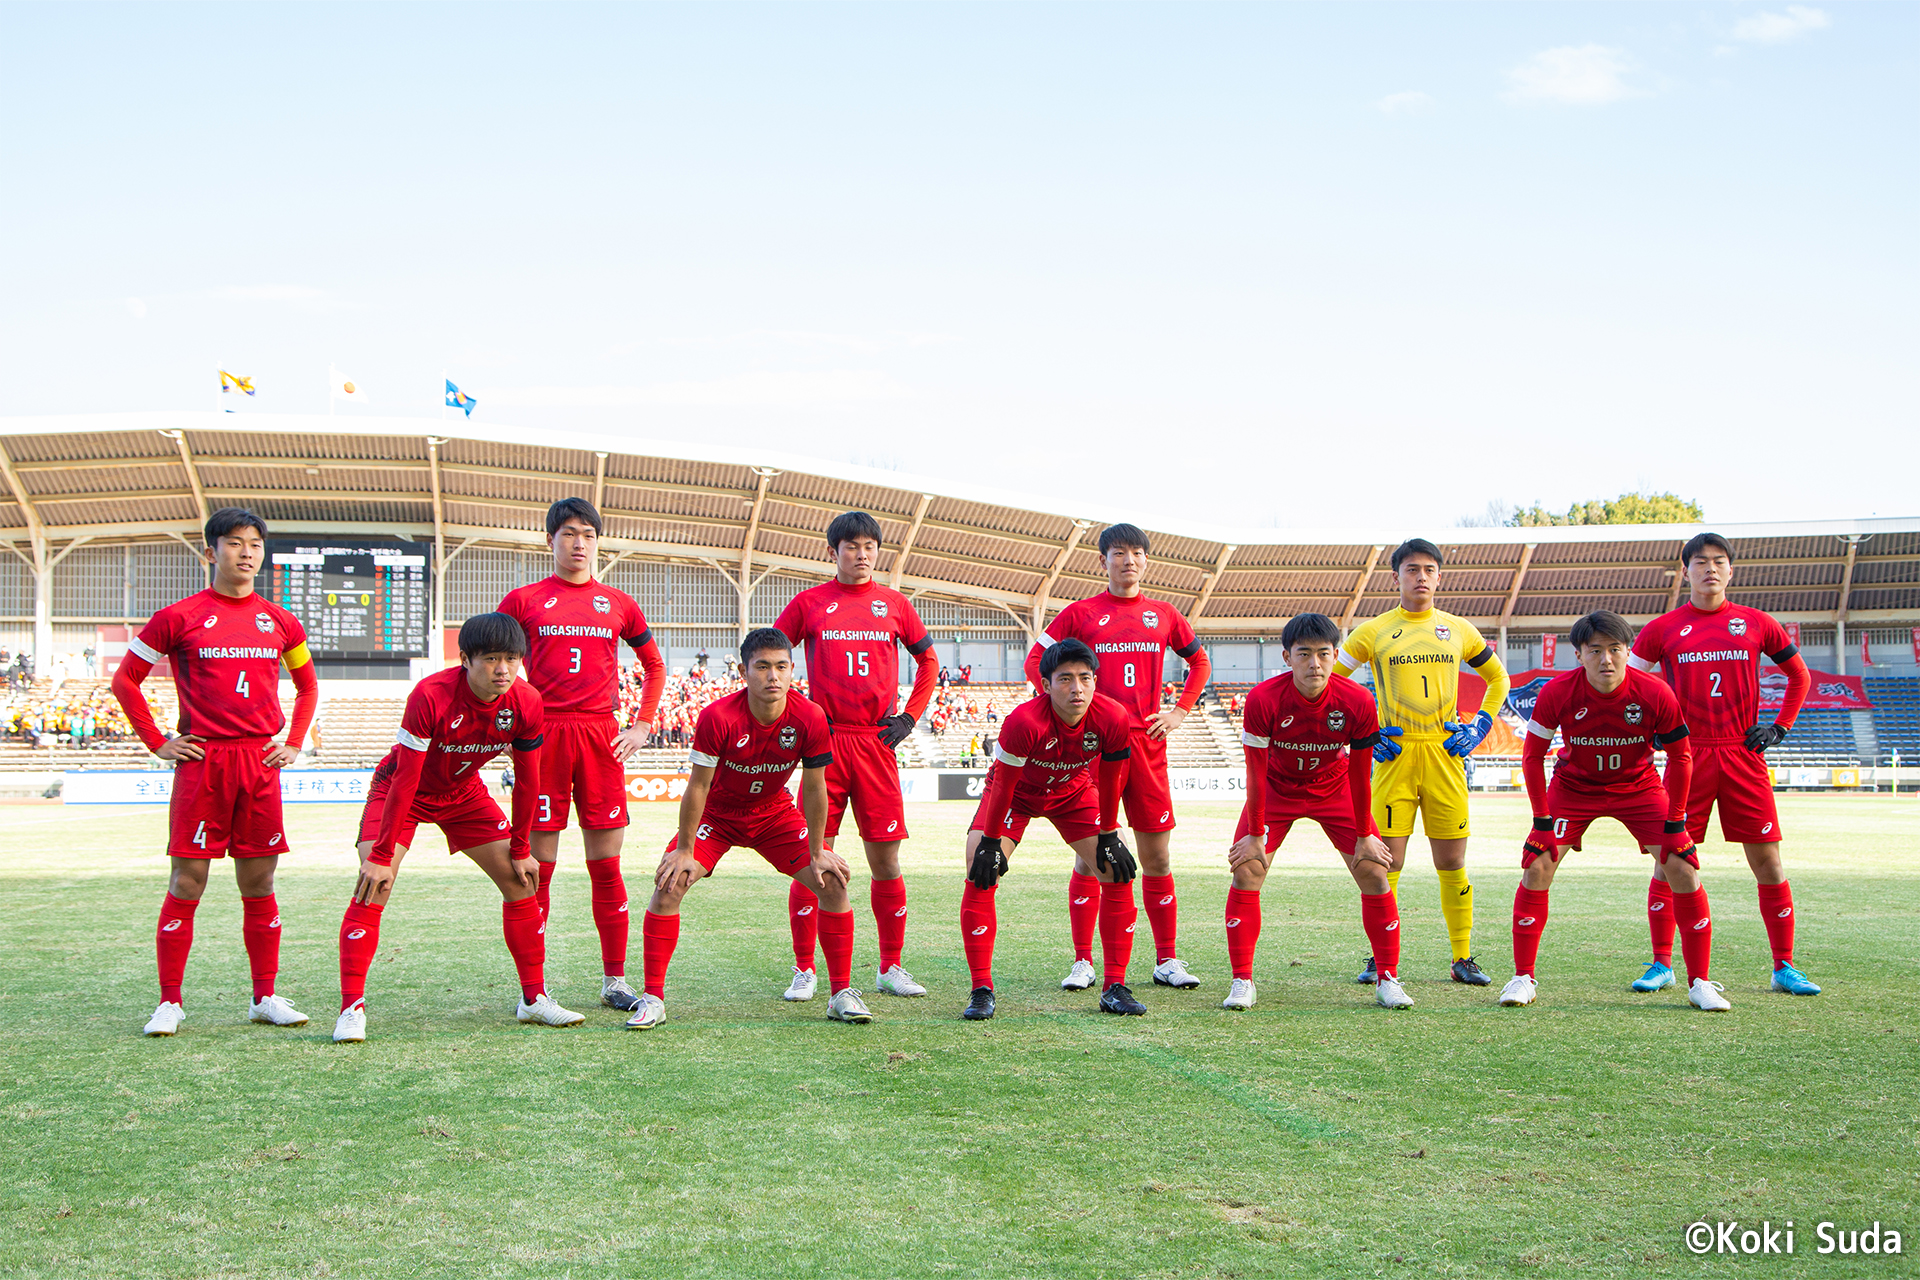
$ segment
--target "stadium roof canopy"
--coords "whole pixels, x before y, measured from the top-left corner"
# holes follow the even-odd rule
[[[1445,552],[1444,606],[1484,625],[1549,630],[1599,606],[1644,620],[1678,601],[1677,547],[1701,526],[1428,529],[1297,529],[1216,527],[1115,510],[1073,494],[1033,496],[765,451],[433,419],[158,412],[0,418],[0,535],[42,572],[75,545],[175,538],[194,542],[208,509],[246,504],[282,531],[436,538],[450,555],[465,546],[542,545],[547,505],[567,495],[591,496],[607,518],[603,553],[710,564],[746,595],[767,572],[827,575],[823,533],[834,513],[860,507],[880,518],[887,545],[880,575],[905,591],[997,607],[1032,632],[1062,603],[1101,591],[1105,581],[1095,544],[1105,524],[1130,519],[1152,535],[1148,590],[1184,609],[1206,635],[1271,633],[1297,612],[1322,611],[1345,623],[1383,611],[1398,598],[1386,557],[1405,536],[1428,535]],[[1716,526],[1737,549],[1736,599],[1795,622],[1848,623],[1920,619],[1920,516],[1912,518]]]

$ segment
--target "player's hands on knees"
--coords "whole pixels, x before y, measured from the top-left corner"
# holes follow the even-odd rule
[[[1004,852],[1001,839],[996,836],[984,836],[980,841],[972,857],[967,878],[976,888],[985,891],[993,888],[999,878],[1009,870],[1009,862]]]
[[[369,904],[389,890],[397,873],[392,865],[375,862],[369,857],[362,860],[359,877],[353,895],[353,902],[364,905]]]
[[[1683,819],[1666,821],[1663,829],[1664,833],[1661,845],[1663,859],[1669,857],[1678,857],[1685,858],[1694,853],[1696,847]]]
[[[657,889],[673,894],[682,894],[696,881],[704,875],[704,869],[692,853],[677,849],[664,853],[656,870],[655,883]]]
[[[1398,740],[1405,730],[1399,726],[1384,726],[1379,729],[1380,739],[1373,748],[1373,758],[1378,762],[1388,762],[1400,755],[1404,747]]]
[[[1553,834],[1554,818],[1537,815],[1532,821],[1532,828],[1523,844],[1523,865],[1535,858],[1544,856],[1551,861],[1557,859],[1557,845]]]
[[[1250,833],[1239,838],[1231,847],[1228,854],[1229,869],[1236,870],[1249,864],[1256,864],[1259,870],[1264,872],[1268,865],[1263,836]]]
[[[1356,861],[1373,862],[1391,872],[1393,865],[1393,857],[1382,839],[1372,834],[1366,834],[1358,839],[1353,850],[1353,855]]]
[[[510,870],[516,883],[521,887],[537,891],[539,882],[538,864],[528,851],[510,851]]]
[[[196,744],[206,741],[202,736],[191,734],[183,734],[169,739],[152,753],[159,759],[175,761],[184,760],[203,760],[205,754],[203,748]]]
[[[1095,864],[1097,871],[1111,871],[1114,883],[1131,883],[1136,876],[1138,869],[1133,855],[1116,831],[1098,833],[1096,845]]]
[[[850,879],[850,868],[846,860],[831,849],[824,847],[812,857],[810,865],[816,874],[823,882],[837,879],[843,888],[849,887]]]

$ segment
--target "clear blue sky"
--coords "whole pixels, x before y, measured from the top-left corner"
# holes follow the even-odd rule
[[[1714,521],[1920,513],[1915,121],[1920,119],[1920,7],[1902,4],[1428,5],[7,6],[1,9],[0,414],[210,406],[216,365],[256,378],[263,410],[324,413],[330,361],[367,387],[375,412],[436,414],[442,369],[481,399],[473,430],[574,426],[768,447],[923,472],[1229,524],[1444,526],[1496,499],[1557,504],[1652,485],[1699,498]]]

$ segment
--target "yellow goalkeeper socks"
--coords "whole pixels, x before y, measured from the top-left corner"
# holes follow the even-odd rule
[[[1395,895],[1397,902],[1397,886],[1401,875],[1400,871],[1394,870],[1387,873],[1387,877],[1389,884],[1389,892]]]
[[[1466,869],[1437,869],[1441,893],[1441,906],[1448,933],[1454,960],[1464,960],[1472,954],[1471,939],[1473,924],[1473,892]]]

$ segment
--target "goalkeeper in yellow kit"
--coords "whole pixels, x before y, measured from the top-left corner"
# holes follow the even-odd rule
[[[1472,955],[1473,896],[1465,865],[1469,831],[1468,798],[1463,761],[1491,731],[1493,714],[1505,703],[1510,683],[1503,664],[1471,622],[1432,608],[1443,561],[1433,543],[1416,537],[1396,548],[1391,561],[1400,589],[1400,606],[1357,626],[1342,646],[1335,669],[1344,676],[1368,665],[1378,705],[1382,739],[1374,751],[1372,814],[1394,860],[1389,879],[1395,891],[1418,809],[1440,881],[1442,910],[1451,943],[1453,981],[1482,987],[1491,983]],[[1476,713],[1463,719],[1457,706],[1458,674],[1463,663],[1486,681],[1486,693]],[[1371,956],[1356,981],[1374,983],[1375,963]]]

